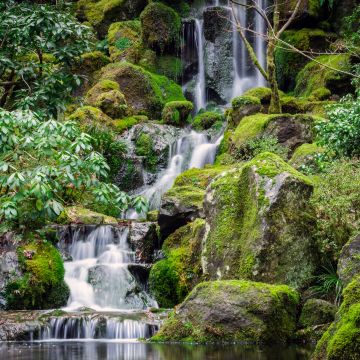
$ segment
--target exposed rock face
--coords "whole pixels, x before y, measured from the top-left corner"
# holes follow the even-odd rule
[[[271,283],[281,283],[290,285],[297,288],[301,288],[307,284],[317,266],[317,253],[311,234],[312,223],[310,219],[311,209],[308,204],[313,188],[309,179],[291,167],[273,153],[262,153],[255,158],[238,169],[229,170],[226,174],[214,180],[208,188],[204,204],[205,216],[210,227],[208,237],[204,243],[203,256],[204,272],[212,279],[225,279],[240,278]]]
[[[304,328],[312,326],[325,324],[330,323],[334,320],[336,311],[337,311],[337,307],[334,305],[324,300],[318,299],[310,299],[305,302],[303,307],[299,321],[300,325]]]
[[[351,280],[355,276],[360,274],[360,234],[354,238],[354,239],[350,241],[343,247],[339,258],[337,271],[340,278],[344,286],[348,285]]]
[[[132,248],[136,253],[138,261],[147,263],[151,263],[153,260],[153,256],[154,250],[159,248],[159,241],[156,227],[156,223],[150,222],[132,222],[130,225],[129,237],[129,241]]]
[[[205,51],[205,59],[206,81],[210,94],[214,99],[222,101],[226,103],[229,99],[233,81],[232,74],[232,69],[233,65],[232,60],[232,43],[231,22],[225,19],[230,19],[231,14],[231,10],[221,7],[210,7],[204,11],[204,21]]]
[[[335,318],[335,320],[324,334],[318,343],[315,351],[311,360],[355,360],[359,359],[360,349],[360,329],[359,325],[360,313],[360,305],[359,301],[360,297],[360,276],[355,276],[343,292],[343,302]]]
[[[284,285],[272,285],[246,281],[229,280],[225,281],[205,282],[197,285],[182,304],[175,310],[175,315],[167,320],[156,336],[151,339],[155,341],[182,341],[186,342],[229,341],[245,341],[261,343],[279,343],[286,342],[291,336],[296,324],[296,309],[299,299],[297,292]]]

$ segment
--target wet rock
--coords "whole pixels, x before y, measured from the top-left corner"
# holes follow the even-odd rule
[[[290,339],[295,329],[296,321],[296,309],[299,299],[297,292],[284,285],[272,285],[241,280],[231,280],[227,281],[204,282],[196,286],[181,305],[175,310],[175,314],[165,322],[159,332],[152,340],[157,341],[177,341],[192,342],[241,341],[261,343],[283,343]]]
[[[349,283],[355,276],[360,274],[360,234],[351,240],[343,247],[339,258],[337,271],[340,278],[344,286],[347,286]]]
[[[225,19],[230,19],[230,10],[222,7],[209,7],[204,12],[204,30],[205,42],[204,46],[205,56],[206,81],[209,92],[217,99],[226,103],[231,95],[233,78],[232,73],[233,66],[232,59],[232,52],[233,54],[232,43],[231,22]]]
[[[337,309],[336,306],[324,300],[318,299],[310,299],[305,302],[302,310],[301,315],[299,320],[300,326],[304,328],[312,326],[325,324],[330,323],[334,320]]]
[[[230,279],[239,278],[272,283],[282,283],[298,288],[306,286],[313,275],[318,263],[317,251],[311,233],[313,226],[309,201],[313,188],[311,181],[305,176],[294,169],[277,156],[270,153],[263,153],[239,168],[235,168],[218,177],[209,185],[204,203],[205,216],[210,228],[206,239],[203,245],[203,260],[204,272],[212,279]]]
[[[63,224],[94,224],[98,225],[103,224],[117,224],[117,220],[115,218],[102,214],[93,211],[77,206],[72,206],[64,209],[60,215],[58,219],[58,223]]]
[[[130,224],[129,239],[130,245],[135,252],[137,260],[141,262],[150,263],[153,261],[153,256],[154,250],[159,248],[159,242],[156,223],[150,222],[133,222]]]

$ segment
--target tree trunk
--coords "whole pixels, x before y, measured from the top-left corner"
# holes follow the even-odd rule
[[[269,110],[269,114],[279,114],[282,112],[279,91],[276,77],[275,54],[275,43],[273,39],[271,39],[268,44],[267,53],[267,66],[268,80],[271,91],[271,100]]]

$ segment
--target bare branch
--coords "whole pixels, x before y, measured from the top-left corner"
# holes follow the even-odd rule
[[[276,35],[278,37],[288,28],[295,18],[300,8],[300,6],[303,0],[298,0],[294,9],[292,13],[292,14],[287,21],[279,31]]]

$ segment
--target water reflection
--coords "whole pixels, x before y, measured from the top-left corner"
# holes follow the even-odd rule
[[[65,360],[116,360],[206,360],[232,360],[236,359],[243,360],[310,360],[311,350],[302,347],[274,348],[267,348],[249,347],[238,345],[209,345],[205,346],[195,345],[159,344],[127,343],[103,342],[54,342],[32,343],[0,343],[0,359],[15,360]]]

